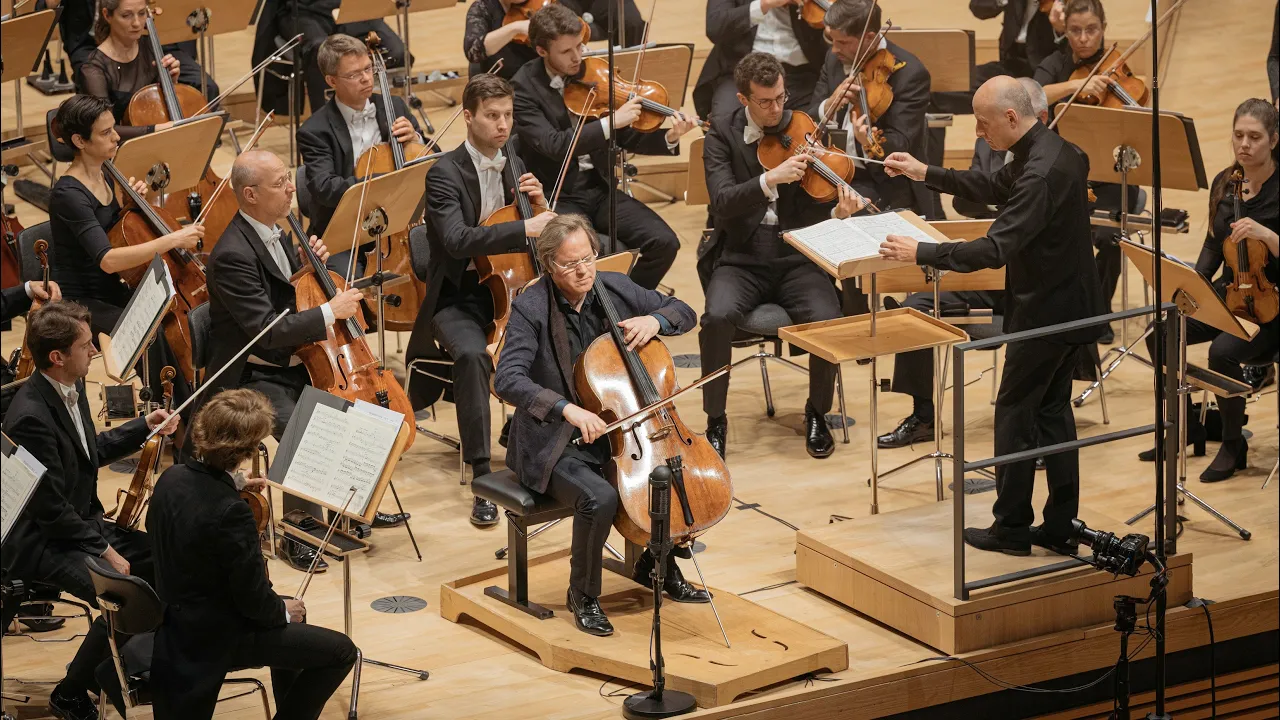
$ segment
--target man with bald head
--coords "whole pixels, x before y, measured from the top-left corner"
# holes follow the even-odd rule
[[[1008,334],[1101,315],[1106,311],[1098,275],[1094,268],[1087,196],[1088,161],[1076,148],[1051,131],[1037,118],[1029,92],[1012,77],[999,75],[978,88],[973,103],[977,134],[997,153],[1012,152],[1012,159],[995,172],[959,171],[928,166],[903,152],[886,157],[886,172],[925,182],[936,190],[1001,208],[986,236],[969,242],[923,243],[892,234],[881,247],[882,257],[953,271],[970,272],[985,268],[1006,267],[1004,330]],[[1076,439],[1070,399],[1072,374],[1079,346],[1096,342],[1102,328],[1095,326],[1009,344],[995,411],[995,454],[1003,455]],[[988,528],[965,528],[964,541],[979,549],[1028,556],[1032,543],[1059,553],[1076,551],[1068,541],[1078,509],[1079,483],[1078,452],[1072,451],[1045,456],[1049,490],[1040,526],[1033,526],[1032,492],[1035,474],[1034,459],[998,467],[994,525]]]
[[[290,278],[302,265],[302,253],[294,251],[292,234],[282,231],[278,222],[289,214],[296,188],[287,166],[274,154],[264,150],[251,150],[237,157],[229,179],[240,209],[217,243],[206,266],[211,326],[210,356],[206,373],[210,377],[230,362],[237,352],[287,308],[290,312],[218,378],[206,396],[210,397],[221,389],[239,387],[255,389],[267,396],[276,412],[273,435],[279,440],[304,387],[311,382],[307,371],[295,353],[298,346],[325,339],[329,325],[356,315],[361,295],[358,290],[347,290],[320,307],[299,312]],[[310,562],[312,550],[296,544],[285,548],[290,563],[304,570]],[[307,506],[286,493],[284,510],[303,509],[318,517],[322,510]],[[313,235],[308,242],[323,261],[329,257],[326,247]]]

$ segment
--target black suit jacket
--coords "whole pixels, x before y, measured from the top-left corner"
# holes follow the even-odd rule
[[[80,395],[77,405],[86,434],[88,454],[77,436],[75,426],[58,390],[37,370],[14,396],[4,421],[4,432],[17,444],[25,448],[48,469],[12,530],[4,551],[4,568],[19,578],[33,571],[45,550],[53,552],[79,550],[99,557],[109,545],[102,535],[103,507],[97,496],[98,469],[140,450],[148,431],[144,418],[136,418],[116,428],[96,434],[83,382],[76,383]]]
[[[312,215],[308,229],[310,234],[322,237],[343,194],[359,180],[355,177],[355,158],[347,125],[338,107],[338,102],[335,97],[310,116],[297,132],[298,147],[306,170],[306,183],[312,199]],[[395,117],[407,117],[416,131],[420,131],[418,123],[401,97],[393,96],[392,105]],[[391,136],[383,118],[383,97],[376,92],[371,99],[378,110],[377,118],[383,140]]]
[[[202,698],[216,694],[231,663],[231,655],[247,633],[285,625],[285,605],[267,578],[255,522],[248,504],[240,498],[231,476],[194,460],[168,468],[156,482],[146,523],[153,546],[157,592],[166,605],[164,620],[156,634],[152,678],[157,691],[180,697],[194,706],[204,704]]]
[[[26,312],[31,307],[31,298],[26,294],[24,282],[19,282],[16,286],[4,289],[0,295],[0,321],[8,321]]]
[[[731,77],[739,61],[752,51],[757,29],[750,21],[750,0],[707,0],[705,15],[706,36],[713,44],[694,87],[693,96],[696,112],[705,119],[710,113],[715,87],[722,78]],[[821,66],[829,47],[822,28],[812,28],[800,16],[800,7],[789,4],[791,27],[808,62],[816,72]]]
[[[554,408],[562,398],[577,403],[573,380],[574,370],[563,313],[557,308],[550,280],[546,275],[515,298],[494,380],[495,394],[515,408],[510,433],[506,462],[523,484],[539,492],[545,491],[553,468],[570,440],[574,429]],[[658,313],[670,324],[673,335],[686,333],[697,325],[697,315],[684,301],[639,287],[624,274],[600,271],[596,281],[596,290],[607,289],[622,319]]]
[[[297,313],[295,290],[288,278],[284,276],[248,221],[238,213],[215,245],[206,267],[209,295],[212,345],[207,372],[210,376],[229,363],[235,354],[286,308],[291,311],[214,382],[219,388],[211,388],[207,397],[223,388],[237,386],[248,354],[253,354],[266,361],[286,366],[298,346],[325,339],[328,331],[320,307]],[[300,264],[290,233],[282,233],[281,242],[295,272]]]
[[[1058,41],[1047,14],[1036,11],[1028,26],[1025,49],[1018,48],[1017,39],[1025,20],[1027,7],[1025,0],[1008,0],[1004,5],[998,0],[969,0],[970,11],[979,19],[991,19],[1003,13],[1001,34],[999,40],[999,56],[1001,64],[1012,71],[1027,65],[1033,70],[1045,58],[1057,49]]]
[[[525,64],[512,80],[515,91],[514,103],[515,131],[520,140],[522,157],[529,170],[541,181],[548,196],[552,194],[565,156],[572,143],[577,121],[567,110],[561,95],[552,87],[542,59],[537,58]],[[600,201],[602,195],[609,187],[608,141],[600,122],[588,118],[574,150],[575,155],[590,155],[595,171],[589,174],[582,174],[576,161],[570,161],[563,183],[562,199],[584,207],[589,207]],[[641,133],[630,128],[618,130],[618,146],[626,151],[651,155],[676,155],[679,149],[668,150],[664,132]]]
[[[893,92],[893,102],[874,125],[884,133],[883,147],[886,155],[896,152],[907,152],[918,158],[927,156],[928,136],[926,114],[930,101],[931,75],[917,57],[889,41],[886,48],[903,65],[889,76],[889,85]],[[909,207],[922,215],[932,214],[933,198],[925,187],[904,177],[889,178],[881,165],[870,164],[857,172],[871,178],[889,207]],[[847,75],[842,62],[834,52],[827,52],[814,92],[810,115],[818,122],[822,117],[820,107]],[[837,127],[843,126],[848,113],[848,104],[834,116]]]

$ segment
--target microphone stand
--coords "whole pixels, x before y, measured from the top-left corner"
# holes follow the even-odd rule
[[[633,694],[624,700],[623,716],[629,720],[644,720],[656,718],[666,718],[691,712],[696,708],[696,701],[690,694],[665,688],[665,675],[661,644],[661,629],[660,612],[667,557],[671,547],[669,533],[671,486],[681,484],[681,458],[677,456],[654,468],[649,476],[651,529],[648,549],[654,560],[651,576],[654,604],[652,634],[653,655],[650,660],[653,673],[653,689]]]

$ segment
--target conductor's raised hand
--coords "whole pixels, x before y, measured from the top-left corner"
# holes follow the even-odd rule
[[[790,157],[773,169],[766,173],[766,183],[771,186],[775,186],[799,181],[804,176],[811,158],[808,154],[801,153]]]
[[[327,262],[330,256],[326,246],[317,236],[313,235],[309,238],[308,242],[313,252],[319,259],[321,263]],[[307,257],[302,248],[298,248],[298,254],[300,259],[304,264],[307,263]]]
[[[407,117],[402,116],[396,118],[392,124],[391,131],[396,140],[402,143],[413,142],[419,139],[418,135],[411,122]]]
[[[350,288],[342,291],[329,301],[330,308],[336,320],[346,320],[356,315],[359,311],[363,293],[359,290]]]
[[[885,259],[911,263],[917,263],[917,251],[918,241],[909,237],[899,235],[889,234],[880,247],[880,255]]]
[[[653,314],[621,320],[618,324],[623,331],[624,339],[629,350],[634,350],[642,346],[659,333],[661,325]]]
[[[564,407],[562,412],[564,420],[581,432],[584,442],[589,443],[593,442],[601,436],[607,427],[607,423],[596,414],[571,403]]]
[[[913,180],[921,181],[925,179],[928,166],[915,158],[911,154],[904,152],[895,152],[884,158],[884,166],[886,174],[890,177],[905,176]]]

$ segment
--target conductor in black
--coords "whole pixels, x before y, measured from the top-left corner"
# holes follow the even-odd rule
[[[1087,202],[1087,161],[1076,148],[1045,127],[1034,114],[1029,94],[1013,77],[997,76],[980,87],[973,99],[977,135],[998,151],[1012,150],[1013,160],[995,173],[951,170],[927,166],[904,152],[886,157],[886,172],[924,181],[938,191],[1002,207],[986,236],[970,242],[923,244],[892,234],[881,247],[882,257],[964,273],[984,268],[1006,267],[1005,332],[1021,332],[1099,315],[1105,311],[1100,282],[1093,261]],[[1073,440],[1077,437],[1070,401],[1072,372],[1079,346],[1096,342],[1103,326],[1095,326],[1009,344],[995,408],[995,452],[997,456]],[[993,507],[995,522],[989,529],[965,528],[964,540],[974,548],[1028,556],[1032,543],[1063,554],[1076,549],[1067,542],[1078,510],[1079,470],[1077,450],[1045,456],[1049,491],[1040,526],[1033,526],[1032,492],[1035,473],[1033,460],[1001,466],[997,471],[997,498]]]

